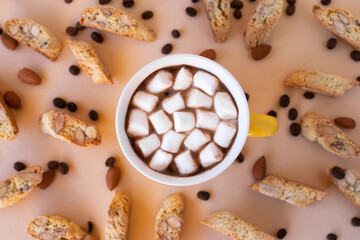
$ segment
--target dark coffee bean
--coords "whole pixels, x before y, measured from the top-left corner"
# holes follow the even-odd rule
[[[52,160],[53,161],[49,161],[47,165],[48,168],[51,169],[55,170],[58,169],[59,165],[58,161]]]
[[[287,232],[287,230],[283,228],[281,228],[277,233],[277,237],[278,239],[282,239],[286,236]]]
[[[66,33],[70,36],[76,36],[78,32],[78,29],[75,27],[69,26],[68,28],[67,26]]]
[[[72,0],[64,0],[66,4],[67,3],[68,4],[72,2]]]
[[[180,32],[176,29],[172,31],[171,34],[174,38],[179,38],[181,36]]]
[[[327,42],[327,48],[330,50],[335,48],[337,44],[337,40],[334,38],[330,38]]]
[[[321,3],[326,6],[327,4],[328,6],[331,2],[331,0],[321,0]]]
[[[236,159],[235,161],[239,163],[240,163],[244,162],[245,158],[243,154],[241,152]]]
[[[80,68],[74,65],[71,65],[69,68],[70,73],[73,75],[78,75],[80,72]]]
[[[290,16],[294,15],[296,8],[295,4],[289,4],[286,9],[286,12],[288,16]]]
[[[210,193],[206,191],[200,191],[197,193],[197,197],[202,200],[206,200],[205,201],[209,199],[210,197]]]
[[[71,102],[67,103],[67,109],[71,112],[75,112],[77,110],[77,106],[74,102]]]
[[[0,30],[0,36],[3,32],[3,29],[1,27]]]
[[[240,19],[242,16],[241,10],[239,9],[237,9],[235,10],[233,15],[235,19]]]
[[[250,96],[249,95],[248,93],[245,93],[246,100],[248,101]]]
[[[301,131],[301,127],[300,124],[296,123],[292,123],[290,126],[290,131],[291,135],[296,136],[300,135]]]
[[[166,44],[162,47],[161,52],[164,54],[168,54],[172,51],[173,47],[172,44],[168,43],[169,44]]]
[[[194,17],[197,15],[197,10],[195,8],[191,7],[187,7],[186,10],[186,12],[189,16]]]
[[[290,102],[290,99],[288,95],[283,95],[280,97],[279,104],[280,106],[284,108],[288,106]]]
[[[192,0],[193,3],[197,3],[199,1],[197,0]]]
[[[93,230],[93,223],[90,221],[88,221],[88,233],[91,233]]]
[[[327,240],[337,240],[337,235],[336,235],[333,233],[329,233],[327,236]]]
[[[345,173],[343,169],[340,168],[335,166],[335,168],[334,166],[331,170],[331,174],[336,178],[339,179],[343,179],[345,177]]]
[[[276,111],[272,110],[271,110],[266,114],[272,116],[276,118],[277,116],[277,115]]]
[[[102,43],[104,41],[103,37],[100,33],[96,32],[92,32],[91,34],[91,38],[95,41],[99,43]]]
[[[21,171],[25,169],[26,169],[26,165],[24,163],[20,162],[15,162],[13,166],[16,171]]]
[[[109,157],[106,161],[105,164],[106,166],[111,168],[112,167],[115,165],[116,161],[117,160],[113,157]]]
[[[106,4],[110,3],[112,1],[110,0],[99,0],[99,4],[103,5]]]
[[[81,25],[79,21],[76,23],[76,27],[78,30],[82,30],[86,28],[85,26]]]
[[[135,3],[134,0],[123,0],[122,4],[123,4],[124,7],[129,8],[133,7]]]
[[[313,99],[315,96],[315,94],[311,92],[305,92],[304,95],[305,98],[308,99]]]
[[[360,51],[354,50],[353,50],[350,55],[353,60],[356,61],[360,61]]]
[[[360,218],[357,217],[353,217],[351,220],[351,224],[354,226],[359,227],[360,225]]]
[[[358,76],[356,80],[360,82],[360,76]]]
[[[234,0],[232,1],[230,6],[232,7],[230,8],[238,9],[242,9],[243,7],[243,2],[242,2],[239,0]]]
[[[288,117],[290,120],[295,120],[297,117],[298,113],[296,109],[294,108],[292,108],[289,110]]]
[[[59,172],[64,175],[65,175],[67,174],[69,170],[68,165],[64,162],[62,162],[60,163],[58,169],[59,167]]]
[[[251,2],[255,2],[257,0],[248,0]]]
[[[90,119],[94,121],[98,120],[98,116],[99,117],[97,112],[95,110],[91,110],[89,113],[89,115]]]
[[[66,101],[64,99],[60,98],[56,97],[58,98],[54,98],[53,101],[53,105],[58,108],[65,108],[66,106]]]
[[[295,4],[296,2],[296,0],[287,0],[287,3],[290,4]]]
[[[149,19],[153,17],[153,12],[151,11],[146,11],[142,13],[142,18],[146,20]]]

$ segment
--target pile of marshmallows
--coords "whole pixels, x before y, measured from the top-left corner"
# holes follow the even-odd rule
[[[196,172],[201,167],[205,168],[221,161],[224,156],[224,149],[229,147],[237,130],[237,108],[228,92],[216,92],[220,83],[216,77],[206,72],[199,70],[193,75],[189,69],[182,67],[178,72],[175,78],[169,71],[161,70],[151,79],[147,82],[146,91],[137,91],[132,99],[132,105],[136,106],[129,110],[127,134],[131,137],[136,137],[135,143],[141,151],[142,157],[147,158],[155,151],[148,165],[153,169],[160,172],[165,170],[174,159],[175,163],[180,175],[188,175]],[[171,86],[175,93],[159,102],[159,97],[153,94],[160,94],[165,91],[171,90]],[[149,119],[155,131],[151,134],[149,126]],[[193,155],[198,156],[199,160],[195,161]],[[180,149],[184,150],[179,153]]]

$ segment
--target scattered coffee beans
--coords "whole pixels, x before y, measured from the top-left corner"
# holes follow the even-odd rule
[[[65,0],[65,4],[66,3],[68,4],[72,2],[72,0]]]
[[[110,0],[99,0],[99,4],[103,5],[106,4],[110,3],[112,1]]]
[[[117,160],[113,157],[109,157],[106,161],[105,164],[106,166],[111,168],[112,167],[115,165],[116,161]]]
[[[66,33],[70,36],[76,36],[78,32],[78,29],[75,27],[70,26],[66,28]]]
[[[207,201],[210,197],[210,193],[206,191],[199,191],[197,194],[197,196],[199,199]]]
[[[335,178],[339,179],[343,179],[345,177],[345,173],[344,170],[338,167],[334,167],[331,169],[331,173]]]
[[[135,3],[134,0],[123,0],[123,2],[122,3],[125,8],[129,8],[133,7]]]
[[[350,55],[353,60],[356,61],[360,61],[360,51],[354,50],[353,50]]]
[[[278,239],[282,239],[286,236],[287,232],[287,230],[283,228],[281,228],[277,233],[277,237]]]
[[[93,223],[90,221],[88,221],[88,233],[91,233],[93,230]]]
[[[295,4],[289,4],[286,9],[286,12],[288,16],[290,16],[294,15],[296,8]]]
[[[330,38],[327,42],[327,48],[330,50],[335,48],[337,44],[337,40],[334,38]]]
[[[172,31],[171,34],[174,38],[179,38],[181,36],[180,32],[176,29]]]
[[[360,225],[360,218],[357,217],[353,217],[351,220],[351,224],[354,226],[359,227]]]
[[[284,108],[288,106],[290,102],[290,99],[288,95],[283,95],[280,97],[279,104],[280,106]]]
[[[67,103],[67,109],[71,112],[75,112],[77,110],[77,106],[74,102],[71,102]]]
[[[168,43],[169,44],[166,44],[162,47],[161,52],[164,54],[168,54],[172,51],[173,47],[172,44]]]
[[[79,21],[76,23],[76,27],[78,30],[82,30],[86,28],[85,26],[81,25]]]
[[[239,163],[240,163],[244,162],[245,158],[243,154],[241,152],[236,159],[235,161]]]
[[[94,121],[98,120],[98,116],[99,117],[97,112],[95,110],[91,110],[89,113],[89,115],[90,119]]]
[[[277,116],[277,115],[276,111],[272,110],[271,110],[266,114],[272,116],[276,118]]]
[[[69,67],[69,70],[72,75],[78,75],[80,72],[80,68],[74,65],[73,65]]]
[[[240,19],[242,16],[241,10],[239,9],[237,9],[235,10],[233,15],[235,19]]]
[[[54,98],[53,101],[53,105],[58,108],[65,108],[66,106],[66,101],[64,99],[57,97],[58,98]]]
[[[290,126],[290,131],[291,135],[296,136],[300,135],[301,131],[301,127],[300,124],[296,123],[292,123]]]
[[[328,6],[331,2],[331,0],[321,0],[321,3],[326,6],[327,4]]]
[[[91,38],[95,41],[99,43],[102,43],[104,41],[103,37],[100,33],[96,32],[92,32],[91,34]]]
[[[51,169],[55,170],[58,169],[59,165],[58,161],[52,160],[53,161],[49,161],[47,165],[48,168]]]
[[[250,96],[249,95],[248,93],[245,93],[246,99],[248,101]]]
[[[145,20],[149,19],[153,17],[153,12],[151,11],[146,11],[142,13],[142,18]]]
[[[329,233],[327,236],[327,240],[337,240],[337,235],[333,233]]]
[[[197,10],[195,8],[191,7],[187,7],[186,10],[186,12],[189,16],[194,17],[197,15]]]
[[[64,175],[65,175],[67,174],[69,170],[68,165],[64,162],[62,162],[60,163],[58,169],[59,167],[59,172]]]
[[[287,0],[287,3],[290,4],[295,4],[296,2],[296,0]]]
[[[16,171],[21,171],[25,169],[26,169],[26,165],[24,163],[20,162],[15,162],[13,166]]]
[[[297,117],[298,113],[296,109],[294,108],[292,108],[289,110],[288,117],[290,120],[295,120]]]
[[[308,99],[313,99],[315,96],[315,94],[311,92],[305,92],[304,95],[305,98]]]
[[[243,7],[243,2],[242,2],[239,0],[234,0],[232,1],[230,6],[232,7],[230,8],[238,9],[242,9]]]

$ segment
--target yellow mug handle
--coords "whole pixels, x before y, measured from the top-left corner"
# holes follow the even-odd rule
[[[251,137],[266,137],[275,135],[278,129],[278,122],[276,118],[268,115],[254,114],[250,114],[250,124],[248,136]]]

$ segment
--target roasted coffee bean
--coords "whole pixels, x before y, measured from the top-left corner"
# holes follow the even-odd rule
[[[133,7],[135,3],[134,0],[123,0],[123,2],[122,3],[125,8],[129,8]]]
[[[78,29],[76,27],[70,26],[66,28],[66,33],[70,36],[76,36],[78,32]]]
[[[278,239],[282,239],[286,236],[287,232],[287,230],[283,228],[281,228],[277,233],[277,237]]]
[[[80,68],[74,65],[71,65],[69,68],[70,73],[73,75],[78,75],[80,72]]]
[[[329,233],[327,236],[327,240],[337,240],[337,235],[333,233]]]
[[[49,161],[47,165],[48,168],[51,169],[55,170],[58,169],[59,165],[58,161],[52,160],[53,161]]]
[[[313,99],[315,96],[315,94],[311,92],[305,92],[304,95],[305,98],[308,99]]]
[[[334,38],[330,38],[327,42],[327,48],[330,50],[335,48],[337,44],[337,40]]]
[[[88,233],[91,233],[93,230],[93,223],[90,221],[88,221]]]
[[[232,7],[230,8],[238,9],[242,9],[243,7],[243,2],[242,2],[239,0],[233,0],[230,5]]]
[[[235,19],[240,19],[242,16],[241,10],[239,9],[237,9],[235,10],[233,15]]]
[[[95,41],[99,43],[102,43],[104,41],[103,37],[100,33],[96,32],[92,32],[91,34],[91,38]]]
[[[180,32],[176,29],[172,31],[171,34],[174,38],[179,38],[181,36]]]
[[[67,109],[71,112],[75,112],[77,110],[77,106],[74,102],[71,102],[67,103]]]
[[[277,116],[277,115],[276,111],[272,110],[270,110],[267,114],[267,115],[272,116],[276,118]]]
[[[339,179],[343,179],[345,177],[345,173],[344,170],[338,167],[334,167],[331,169],[331,173],[335,178]]]
[[[197,197],[202,200],[206,200],[205,201],[209,199],[210,197],[210,193],[206,191],[200,191],[197,193]]]
[[[287,3],[290,4],[295,4],[296,2],[296,0],[287,0]]]
[[[284,108],[288,106],[290,102],[290,99],[288,95],[283,95],[280,97],[279,104],[280,106]]]
[[[193,3],[197,3],[199,1],[197,0],[192,0]]]
[[[24,163],[20,162],[15,162],[13,166],[16,171],[21,171],[25,169],[26,169],[26,165]]]
[[[94,121],[98,120],[98,116],[99,117],[97,112],[95,110],[91,110],[89,113],[89,115],[90,119]]]
[[[3,29],[1,27],[0,30],[0,36],[3,32]]]
[[[78,30],[82,30],[86,28],[85,26],[81,25],[79,21],[76,23],[76,27]]]
[[[236,159],[235,161],[239,163],[240,163],[244,162],[245,158],[243,154],[241,152]]]
[[[172,51],[173,47],[172,44],[168,43],[169,44],[166,44],[162,47],[161,52],[164,54],[168,54]]]
[[[290,120],[295,120],[297,117],[298,113],[296,109],[294,108],[292,108],[289,110],[288,117]]]
[[[288,16],[290,16],[294,15],[296,8],[295,4],[288,4],[287,9],[286,7],[286,12]]]
[[[67,3],[68,4],[72,2],[72,0],[64,0],[66,4]]]
[[[111,168],[112,167],[115,165],[116,161],[117,160],[113,157],[109,157],[106,161],[105,164],[106,166]]]
[[[191,7],[187,7],[186,10],[186,12],[189,16],[194,17],[197,15],[197,10],[195,8]]]
[[[153,17],[153,12],[151,11],[146,11],[142,13],[142,18],[145,20],[149,19]]]
[[[99,4],[103,5],[106,4],[110,3],[112,1],[110,0],[99,0]]]
[[[58,169],[59,167],[59,172],[64,175],[65,175],[67,174],[69,170],[68,165],[64,162],[62,162],[60,163]]]
[[[360,218],[357,217],[353,217],[351,220],[351,224],[354,226],[359,227],[360,225]]]
[[[53,101],[53,105],[58,108],[65,108],[66,106],[66,101],[64,99],[57,97],[58,98],[54,98]]]
[[[290,126],[290,131],[291,135],[296,136],[300,135],[301,131],[301,127],[300,124],[296,123],[292,123]]]
[[[248,0],[251,2],[255,2],[257,0]]]
[[[358,76],[356,80],[360,82],[360,76]]]
[[[354,50],[353,50],[350,55],[353,60],[356,61],[360,61],[360,51]]]
[[[248,93],[245,93],[246,100],[248,101],[250,96],[249,95]]]
[[[321,0],[321,3],[326,6],[327,4],[328,6],[331,2],[331,0]]]

